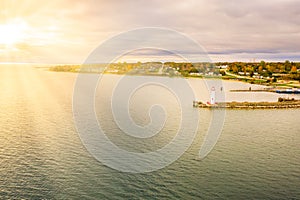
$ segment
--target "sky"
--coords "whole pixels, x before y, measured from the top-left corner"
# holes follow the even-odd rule
[[[124,32],[143,27],[160,27],[176,31],[183,34],[197,42],[208,54],[212,61],[243,61],[250,62],[263,60],[268,61],[300,61],[300,0],[294,0],[183,0],[105,0],[54,0],[50,1],[30,0],[0,0],[0,62],[9,62],[60,63],[83,63],[94,49],[110,38]],[[161,51],[153,51],[153,58],[157,57]],[[144,54],[135,51],[139,56]]]

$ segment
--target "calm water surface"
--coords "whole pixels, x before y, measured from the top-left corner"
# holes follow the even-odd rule
[[[300,199],[300,123],[299,109],[275,110],[227,110],[224,128],[216,146],[205,160],[198,160],[198,154],[210,122],[211,110],[194,109],[200,114],[199,130],[192,145],[178,161],[156,172],[140,174],[122,173],[107,167],[96,160],[88,153],[82,144],[76,131],[72,114],[72,93],[76,75],[72,73],[56,73],[28,66],[0,65],[0,199],[7,199],[124,199],[259,199]],[[147,143],[141,143],[121,137],[116,126],[109,118],[109,111],[100,104],[97,108],[99,118],[108,132],[109,138],[124,148],[130,148],[134,151],[147,151],[163,146],[170,139],[179,119],[176,115],[172,115],[162,134]],[[131,117],[139,124],[147,123],[147,113],[138,102],[147,103],[148,96],[137,93]],[[231,100],[235,98],[246,99],[250,101],[254,99],[276,101],[278,94],[246,94],[242,97],[235,94],[227,93],[227,99]],[[226,90],[232,89],[248,88],[248,85],[241,83],[225,82]],[[191,80],[193,88],[201,87],[201,83],[196,79]],[[196,94],[197,98],[202,99],[201,94]],[[172,112],[179,112],[176,108]],[[172,105],[172,101],[166,101]]]

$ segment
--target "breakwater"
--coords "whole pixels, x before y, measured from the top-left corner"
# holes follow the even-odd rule
[[[296,108],[300,108],[300,100],[288,99],[280,98],[279,97],[278,102],[221,102],[214,104],[205,103],[198,101],[194,101],[193,103],[193,107],[204,108],[217,108],[236,109],[277,109]]]

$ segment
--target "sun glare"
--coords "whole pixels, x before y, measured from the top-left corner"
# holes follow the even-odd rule
[[[26,37],[26,33],[27,25],[24,21],[17,20],[12,22],[4,24],[0,24],[0,45],[6,45],[11,46],[18,43],[18,42],[22,42]]]

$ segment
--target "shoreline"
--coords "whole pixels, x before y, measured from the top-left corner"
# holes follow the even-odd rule
[[[151,73],[145,73],[141,74],[135,73],[117,73],[109,72],[89,71],[74,71],[70,70],[70,71],[59,70],[55,70],[51,69],[53,67],[42,67],[44,68],[48,68],[49,71],[54,72],[66,72],[73,73],[94,74],[107,74],[125,76],[123,75],[134,76],[147,76],[164,77],[175,78],[196,79],[216,79],[224,81],[240,82],[247,83],[253,85],[259,85],[267,87],[274,87],[291,88],[300,88],[300,84],[299,86],[298,83],[287,82],[285,83],[276,82],[278,83],[267,83],[262,80],[262,81],[257,80],[259,81],[253,83],[249,82],[249,81],[253,79],[247,79],[248,81],[245,81],[245,78],[241,78],[224,76],[216,76],[218,75],[213,76],[209,75],[195,76],[172,75],[167,75]]]

